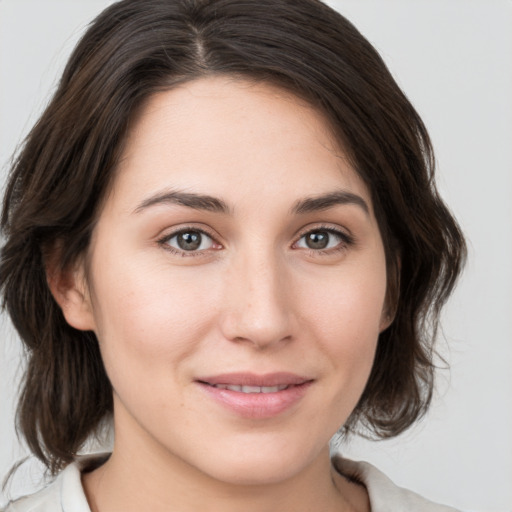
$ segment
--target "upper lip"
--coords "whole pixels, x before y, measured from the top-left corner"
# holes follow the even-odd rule
[[[301,385],[314,379],[287,372],[280,372],[261,374],[238,372],[240,373],[228,373],[198,378],[197,381],[213,385],[228,385],[249,386],[270,387],[282,385]]]

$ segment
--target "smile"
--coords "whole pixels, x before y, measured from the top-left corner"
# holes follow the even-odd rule
[[[226,389],[232,391],[251,394],[254,393],[275,393],[287,389],[290,385],[266,386],[247,386],[237,385],[215,384],[209,384],[213,387],[220,389]]]
[[[277,372],[269,374],[261,375],[250,373],[232,373],[200,378],[196,382],[208,398],[223,409],[240,418],[255,420],[269,419],[294,410],[314,383],[313,379],[286,372]]]

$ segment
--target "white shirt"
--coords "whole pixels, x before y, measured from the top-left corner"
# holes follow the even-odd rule
[[[352,475],[367,487],[372,512],[457,512],[454,508],[430,502],[414,492],[398,487],[378,469],[366,462],[357,462],[335,456],[333,460],[334,467],[341,473],[345,475]],[[91,512],[81,482],[81,462],[75,462],[64,469],[53,482],[39,492],[19,499],[8,504],[4,512]]]

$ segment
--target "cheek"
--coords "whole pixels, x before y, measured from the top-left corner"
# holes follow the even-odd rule
[[[129,367],[132,372],[139,371],[147,376],[158,374],[159,368],[165,373],[191,355],[204,338],[210,327],[214,301],[206,288],[205,280],[186,272],[173,272],[167,267],[154,263],[147,265],[142,259],[113,265],[106,260],[96,268],[93,301],[97,335],[109,375],[122,368],[125,373]],[[110,272],[101,272],[104,267]]]
[[[317,280],[315,287],[311,281],[308,291],[301,294],[307,306],[308,316],[312,319],[310,324],[316,326],[324,332],[324,338],[331,340],[339,339],[344,340],[346,345],[358,347],[374,339],[379,334],[386,294],[386,275],[384,266],[378,261],[372,266],[367,266],[362,270],[350,266],[333,273],[322,280],[322,287]]]
[[[345,410],[355,406],[363,390],[372,367],[379,335],[386,290],[385,266],[376,261],[374,266],[366,266],[364,272],[357,272],[355,268],[348,268],[325,280],[323,287],[310,287],[310,294],[302,293],[304,304],[303,311],[307,312],[306,326],[311,330],[328,365],[332,379],[330,383],[334,401],[338,404],[342,402],[344,406],[335,405],[332,410]]]

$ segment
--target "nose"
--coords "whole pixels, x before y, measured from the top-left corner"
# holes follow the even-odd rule
[[[291,289],[287,273],[277,259],[272,257],[253,256],[240,259],[231,265],[228,278],[225,283],[225,306],[222,317],[221,327],[224,337],[230,341],[250,344],[259,349],[265,349],[282,344],[292,339],[293,322]]]

